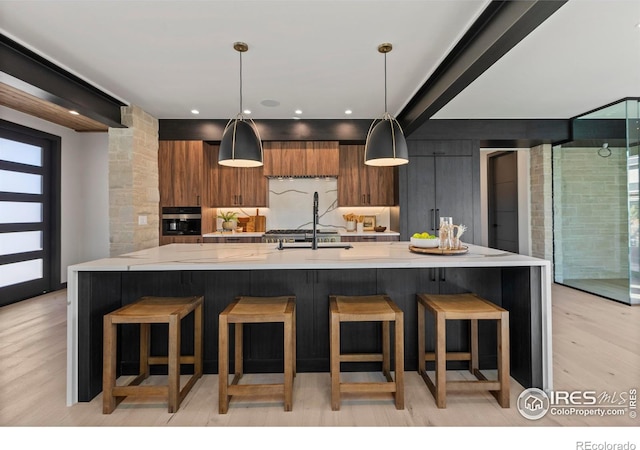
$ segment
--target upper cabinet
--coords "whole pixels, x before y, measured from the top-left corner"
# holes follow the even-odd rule
[[[368,166],[364,164],[364,145],[339,145],[338,205],[339,206],[393,206],[397,204],[396,174],[398,168],[392,167],[382,167]]]
[[[339,172],[339,143],[335,141],[269,141],[263,143],[264,151],[264,176],[270,177],[281,176],[285,177],[294,176],[337,176]]]
[[[203,141],[159,141],[158,158],[160,206],[199,206],[203,203],[201,197],[202,187],[203,161]]]
[[[205,190],[203,194],[206,198],[206,205],[213,207],[266,207],[268,203],[268,194],[267,179],[264,174],[263,167],[249,168],[240,168],[218,165],[218,157],[219,145],[205,144]]]

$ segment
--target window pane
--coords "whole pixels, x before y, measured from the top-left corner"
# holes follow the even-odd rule
[[[0,160],[13,162],[42,167],[42,151],[41,147],[31,145],[2,138],[0,138]]]
[[[40,175],[18,172],[12,171],[0,170],[0,191],[3,192],[24,193],[31,194],[42,194],[42,176]]]
[[[0,223],[4,224],[7,223],[37,223],[42,222],[42,203],[34,202],[14,202],[0,201]]]
[[[35,259],[37,260],[32,260],[15,263],[0,265],[0,287],[3,287],[27,281],[39,279],[43,277],[43,259]]]
[[[42,231],[28,231],[26,232],[14,232],[0,233],[0,255],[7,255],[42,250]]]

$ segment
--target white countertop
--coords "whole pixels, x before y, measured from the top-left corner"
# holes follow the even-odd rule
[[[279,251],[276,244],[271,243],[213,244],[172,244],[139,251],[111,258],[107,258],[70,266],[68,271],[121,271],[154,270],[260,270],[283,269],[329,269],[466,267],[549,266],[549,261],[468,244],[469,253],[460,255],[433,255],[417,254],[409,251],[409,242],[397,242],[359,242],[349,243],[353,248],[325,248],[338,245],[334,243],[319,243],[320,249],[300,248],[311,245],[306,243],[294,248],[293,244],[286,244],[287,248]]]

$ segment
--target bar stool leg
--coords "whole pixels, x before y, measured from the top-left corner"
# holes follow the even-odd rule
[[[110,317],[106,315],[103,321],[104,332],[103,355],[103,414],[108,414],[112,413],[116,406],[116,400],[113,394],[113,388],[116,382],[117,336],[117,325],[113,323]]]
[[[292,395],[294,367],[294,346],[295,339],[293,335],[294,324],[291,316],[287,316],[284,320],[284,411],[292,411]]]
[[[200,305],[195,309],[194,314],[194,372],[198,379],[203,375],[203,348],[202,339],[203,321],[203,317],[202,306]]]
[[[501,319],[497,321],[498,333],[498,377],[501,387],[497,397],[496,398],[501,407],[506,408],[510,408],[510,365],[509,356],[510,352],[509,343],[509,319],[508,312],[503,312],[501,315]]]
[[[228,409],[228,380],[229,362],[228,323],[226,315],[221,314],[219,318],[219,371],[218,369],[219,377],[218,383],[219,387],[219,414],[226,414]]]
[[[169,413],[174,413],[178,410],[180,402],[180,349],[181,345],[180,320],[177,315],[172,315],[169,320],[169,338],[168,361],[168,405]]]
[[[390,378],[390,321],[381,321],[382,331],[382,357],[383,355],[382,371],[385,375]]]
[[[397,313],[395,319],[394,328],[395,326],[395,372],[396,388],[395,399],[396,409],[400,410],[404,409],[404,339],[404,334],[403,313]]]
[[[446,408],[446,325],[445,317],[443,314],[436,312],[436,344],[435,353],[436,375],[436,404],[438,408]]]
[[[234,335],[235,333],[234,344],[235,348],[234,355],[234,372],[235,376],[234,380],[239,380],[243,375],[243,334],[244,324],[240,323],[234,323]]]
[[[425,307],[419,299],[417,303],[418,314],[417,318],[418,332],[418,373],[422,374],[426,373],[425,356]]]
[[[332,410],[336,411],[340,410],[341,397],[340,394],[340,322],[337,317],[335,301],[332,300],[331,306],[330,323],[331,335],[330,350],[330,361],[331,383],[331,402]]]
[[[469,371],[475,375],[479,369],[478,338],[478,319],[470,319],[470,364]]]

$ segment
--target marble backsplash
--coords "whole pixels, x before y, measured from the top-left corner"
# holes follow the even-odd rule
[[[346,230],[346,222],[342,216],[349,213],[376,217],[376,225],[386,226],[389,230],[390,212],[390,207],[337,207],[337,179],[293,178],[295,179],[269,179],[269,208],[259,208],[260,214],[266,216],[266,229],[286,229],[311,228],[313,217],[313,193],[318,191],[319,205],[319,228],[342,230]],[[256,208],[224,208],[223,211],[236,211],[240,217],[256,215]],[[221,229],[221,220],[218,218],[218,229]]]

